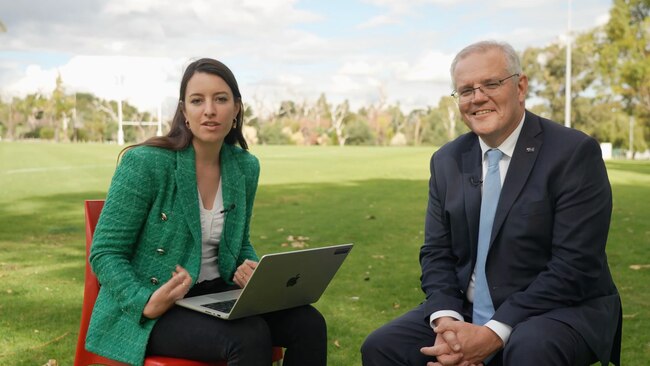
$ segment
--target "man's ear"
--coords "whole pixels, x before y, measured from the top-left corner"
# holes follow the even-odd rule
[[[522,73],[519,77],[518,80],[518,98],[520,102],[524,102],[526,98],[528,89],[528,80],[527,75]]]

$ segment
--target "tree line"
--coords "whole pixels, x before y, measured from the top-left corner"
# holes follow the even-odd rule
[[[635,151],[647,151],[650,138],[650,41],[649,0],[613,0],[608,23],[572,37],[571,125],[591,135],[601,142],[611,142],[614,148]],[[453,97],[442,97],[435,106],[404,112],[398,103],[388,104],[385,93],[381,93],[379,101],[352,111],[347,100],[337,104],[329,103],[324,93],[315,101],[284,101],[270,115],[262,116],[248,104],[245,110],[245,132],[251,143],[268,144],[335,145],[441,145],[467,130],[459,115]],[[104,100],[88,93],[67,94],[60,75],[51,95],[35,94],[0,102],[0,138],[10,139],[38,138],[59,141],[115,141],[117,137],[117,101]],[[529,78],[529,110],[559,122],[564,122],[566,43],[560,41],[541,47],[529,47],[520,54],[524,70]],[[126,142],[140,141],[155,134],[157,128],[142,124],[124,130]],[[157,117],[123,102],[123,120],[151,122]]]

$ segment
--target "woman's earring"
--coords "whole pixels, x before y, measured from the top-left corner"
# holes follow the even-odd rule
[[[185,124],[187,128],[191,130],[190,127],[189,121],[187,120],[185,120]]]
[[[233,123],[232,128],[236,128],[237,126],[237,120],[235,119],[233,119]]]

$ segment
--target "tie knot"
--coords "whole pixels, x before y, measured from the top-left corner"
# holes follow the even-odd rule
[[[487,151],[487,154],[488,166],[493,166],[498,163],[501,159],[504,153],[497,149],[491,149]]]

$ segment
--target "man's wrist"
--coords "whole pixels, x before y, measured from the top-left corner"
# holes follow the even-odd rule
[[[502,348],[506,344],[512,331],[512,327],[504,323],[494,320],[490,320],[484,325],[488,328],[495,334],[498,336],[502,343]]]
[[[457,319],[447,316],[443,316],[445,317],[441,317],[434,319],[433,324],[433,325],[437,327],[441,322],[446,321],[457,321]]]
[[[442,311],[437,311],[430,315],[429,321],[432,328],[433,328],[438,325],[437,324],[436,320],[439,319],[448,317],[449,318],[454,319],[452,320],[464,321],[464,319],[462,315],[455,311],[449,310],[440,310]]]

